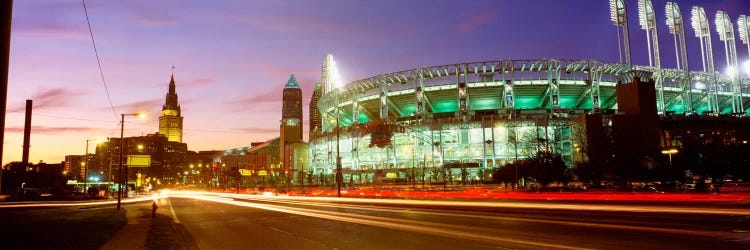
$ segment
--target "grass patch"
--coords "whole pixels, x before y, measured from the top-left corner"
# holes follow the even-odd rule
[[[112,207],[89,207],[85,208],[56,208],[34,209],[0,209],[0,247],[7,249],[97,249],[114,236],[127,222],[125,210],[118,212]]]

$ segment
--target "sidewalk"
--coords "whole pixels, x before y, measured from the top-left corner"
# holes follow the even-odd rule
[[[101,249],[176,249],[197,249],[193,240],[182,224],[175,223],[170,210],[170,204],[168,198],[161,198],[156,201],[158,207],[156,215],[152,217],[152,202],[140,202],[128,204],[123,206],[126,211],[127,223],[114,237],[101,247]]]
[[[152,224],[151,209],[151,203],[141,202],[142,203],[129,204],[122,206],[126,211],[127,223],[119,232],[115,234],[115,237],[102,246],[101,249],[146,249],[146,240]]]

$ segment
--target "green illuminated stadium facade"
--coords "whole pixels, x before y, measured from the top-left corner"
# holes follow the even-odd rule
[[[369,183],[373,180],[409,181],[414,180],[436,181],[464,179],[470,181],[490,178],[491,169],[529,157],[540,151],[551,151],[562,156],[568,167],[581,158],[578,146],[583,141],[579,117],[594,113],[609,114],[617,112],[615,87],[618,75],[634,69],[652,72],[657,83],[657,107],[661,115],[674,113],[690,115],[746,113],[750,94],[747,87],[750,78],[734,79],[719,73],[698,72],[586,60],[563,60],[549,59],[527,60],[504,60],[455,64],[420,68],[384,74],[351,82],[344,86],[336,86],[335,63],[328,56],[323,67],[323,93],[318,102],[318,110],[322,116],[322,129],[310,138],[309,171],[315,174],[333,174],[336,170],[336,156],[340,154],[344,183]],[[379,145],[370,137],[377,122],[388,124],[392,135],[387,145]]]

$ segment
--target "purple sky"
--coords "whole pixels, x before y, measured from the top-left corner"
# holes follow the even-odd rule
[[[146,111],[150,115],[145,121],[132,117],[126,125],[125,136],[144,135],[158,130],[158,115],[166,93],[172,65],[176,65],[175,78],[184,118],[184,140],[191,150],[223,149],[244,146],[278,136],[281,89],[293,72],[303,87],[306,120],[311,89],[320,78],[320,67],[326,53],[334,54],[345,82],[389,72],[431,65],[501,59],[528,59],[541,58],[618,60],[615,28],[609,20],[608,0],[553,0],[391,1],[359,1],[337,0],[315,1],[164,1],[139,0],[123,1],[88,0],[87,4],[108,87],[117,116],[111,110],[100,77],[80,0],[15,1],[13,23],[5,144],[3,164],[21,159],[24,99],[33,99],[35,103],[33,123],[31,161],[60,162],[66,154],[84,154],[86,139],[119,136],[119,113]],[[678,1],[688,24],[690,6],[699,4],[705,8],[711,22],[717,10],[727,10],[734,21],[741,14],[750,14],[750,2],[741,0]],[[637,0],[628,0],[633,63],[648,64],[644,34],[637,22]],[[661,40],[662,62],[665,67],[675,67],[673,41],[664,23],[664,1],[654,1]],[[699,45],[692,29],[686,29],[691,69],[700,70]],[[723,71],[725,61],[723,45],[713,33],[716,68]],[[748,60],[747,47],[737,42],[740,61]]]

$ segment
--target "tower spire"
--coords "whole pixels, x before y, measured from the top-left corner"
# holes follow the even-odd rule
[[[176,88],[174,79],[174,75],[172,75],[170,81],[169,85],[168,94],[172,95],[173,94],[177,95],[176,94]]]
[[[291,75],[285,86],[285,88],[295,88],[299,89],[300,87],[294,75],[295,74],[291,74]]]
[[[165,97],[165,103],[162,109],[162,114],[159,118],[159,133],[165,135],[169,141],[182,142],[182,132],[183,118],[181,115],[181,109],[178,100],[178,96],[176,93],[176,89],[173,71],[169,83],[168,92]],[[174,66],[172,66],[172,70],[174,70]]]

